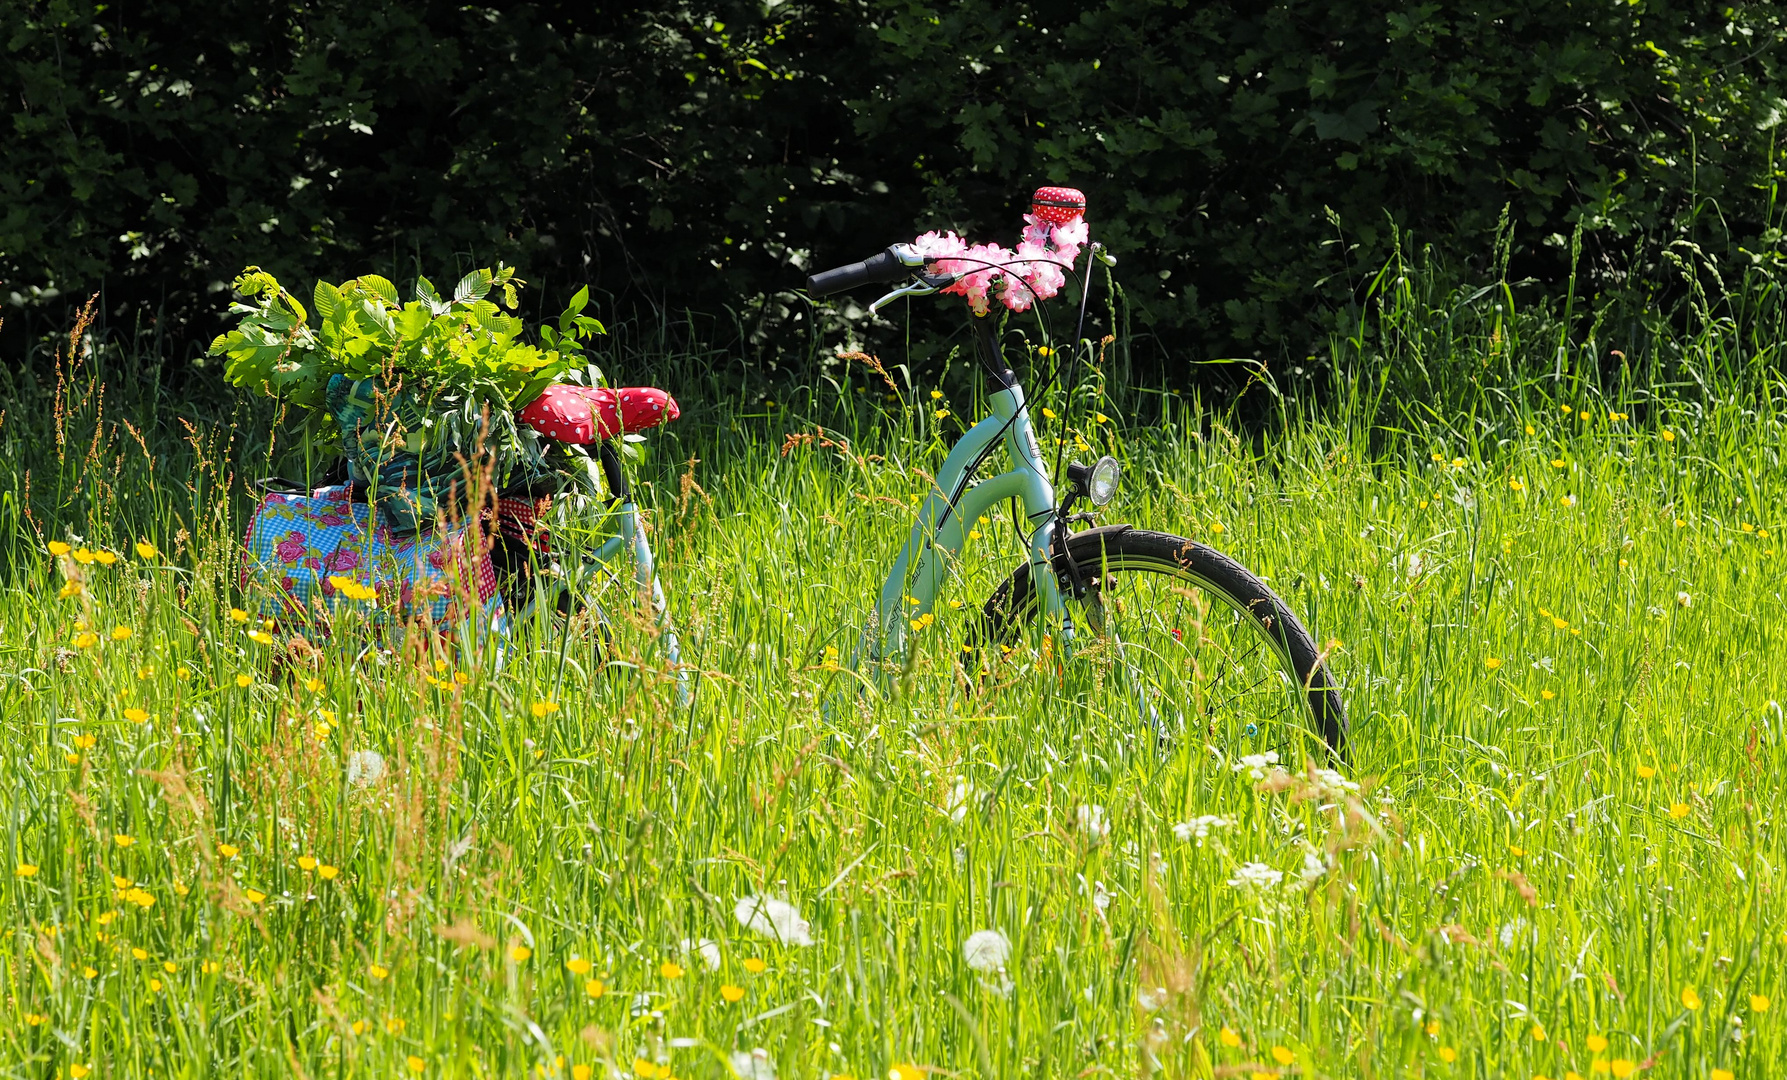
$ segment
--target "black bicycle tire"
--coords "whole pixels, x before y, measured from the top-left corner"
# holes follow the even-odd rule
[[[1265,583],[1236,560],[1207,545],[1175,535],[1121,525],[1086,530],[1069,536],[1066,549],[1084,582],[1110,572],[1136,571],[1161,573],[1198,585],[1250,620],[1287,665],[1304,692],[1309,726],[1341,761],[1346,759],[1349,730],[1341,692],[1311,634],[1284,601]],[[1036,600],[1029,564],[1019,568],[996,589],[982,608],[979,635],[987,642],[1011,641],[1020,627],[1035,616]]]

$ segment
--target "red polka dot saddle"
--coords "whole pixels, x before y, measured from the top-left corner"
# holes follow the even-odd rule
[[[589,444],[648,429],[678,418],[680,411],[674,399],[664,391],[650,387],[597,388],[563,384],[549,387],[533,402],[516,414],[519,421],[544,436],[571,444]]]

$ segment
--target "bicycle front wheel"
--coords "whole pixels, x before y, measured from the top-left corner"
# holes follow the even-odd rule
[[[1197,723],[1208,737],[1261,738],[1263,744],[1295,742],[1303,732],[1316,734],[1337,759],[1346,753],[1347,720],[1337,684],[1311,634],[1272,589],[1236,561],[1206,545],[1177,536],[1117,524],[1070,535],[1066,551],[1075,571],[1064,583],[1078,635],[1073,651],[1112,673],[1135,697],[1143,715],[1161,725],[1175,717],[1185,726]],[[1027,628],[1037,628],[1038,602],[1029,565],[1010,576],[983,606],[977,638],[1006,655],[1021,647]],[[968,650],[967,656],[988,656],[985,648]]]

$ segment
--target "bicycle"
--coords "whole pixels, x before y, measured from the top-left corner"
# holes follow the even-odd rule
[[[962,652],[963,668],[974,678],[1017,647],[1027,627],[1039,631],[1036,647],[1045,657],[1058,637],[1062,653],[1102,654],[1118,669],[1143,719],[1163,729],[1162,704],[1178,700],[1181,721],[1189,705],[1212,733],[1226,720],[1249,733],[1279,725],[1316,734],[1336,760],[1346,755],[1347,719],[1338,686],[1308,629],[1266,583],[1230,557],[1196,540],[1126,524],[1092,525],[1094,515],[1116,496],[1122,470],[1112,457],[1065,466],[1066,498],[1057,498],[1020,381],[1007,361],[996,300],[1016,313],[1051,297],[1065,281],[1087,236],[1084,195],[1071,189],[1044,188],[1034,197],[1023,243],[1015,253],[988,244],[971,247],[951,233],[893,245],[868,259],[809,276],[806,291],[817,298],[870,284],[900,285],[870,306],[871,313],[902,297],[950,293],[968,298],[975,353],[985,378],[987,412],[950,449],[881,588],[857,658],[879,663],[904,657],[910,635],[928,624],[948,570],[964,549],[968,528],[1008,499],[1020,505],[1027,527],[1025,561],[985,600]],[[1080,285],[1082,326],[1095,258],[1113,266],[1115,260],[1094,243]],[[977,482],[975,473],[1001,447],[1011,467]],[[1074,513],[1083,500],[1094,513]]]

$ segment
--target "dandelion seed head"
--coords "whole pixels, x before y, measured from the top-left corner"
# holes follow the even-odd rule
[[[965,962],[971,969],[984,974],[991,974],[1004,970],[1010,957],[1011,945],[1005,934],[997,929],[983,929],[973,933],[965,940],[963,948]]]
[[[785,945],[810,946],[814,944],[809,924],[792,904],[779,898],[757,895],[740,898],[735,905],[734,914],[740,924],[752,932]]]

